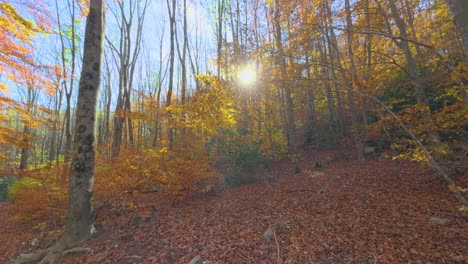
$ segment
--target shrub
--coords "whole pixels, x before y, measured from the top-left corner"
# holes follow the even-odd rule
[[[225,185],[230,186],[237,186],[242,184],[246,184],[255,182],[255,172],[258,167],[264,163],[264,158],[258,146],[243,145],[239,145],[236,151],[229,152],[226,158],[228,165],[227,173],[225,177]]]
[[[42,221],[47,220],[55,225],[59,222],[63,222],[65,214],[67,194],[67,182],[56,177],[52,177],[63,171],[63,167],[48,166],[42,168],[24,172],[24,174],[20,179],[10,186],[8,193],[11,204],[10,208],[12,217],[11,220],[17,222]]]

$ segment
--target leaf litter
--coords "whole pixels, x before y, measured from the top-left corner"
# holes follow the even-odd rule
[[[272,182],[260,182],[224,190],[212,195],[200,195],[188,197],[182,201],[172,199],[156,193],[133,194],[127,198],[132,200],[132,209],[104,207],[99,211],[96,226],[99,231],[96,237],[86,243],[92,249],[88,255],[67,258],[64,263],[187,263],[197,255],[211,263],[277,263],[279,253],[279,262],[284,263],[468,263],[468,214],[457,210],[457,200],[429,169],[423,169],[415,163],[404,162],[397,178],[393,161],[371,160],[360,162],[345,160],[338,160],[317,171],[310,162],[301,161],[300,165],[302,172],[296,175],[287,163],[280,164],[274,173],[279,176]],[[0,263],[11,261],[21,250],[33,247],[28,243],[34,239],[34,232],[23,225],[13,225],[7,221],[6,204],[0,204],[0,211]],[[442,226],[430,222],[431,216],[446,219]],[[275,237],[267,240],[263,237],[266,231],[274,232]],[[468,179],[458,179],[466,185]]]

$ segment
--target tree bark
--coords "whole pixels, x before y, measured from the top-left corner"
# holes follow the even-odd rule
[[[94,212],[93,207],[94,185],[95,155],[95,126],[97,98],[101,79],[102,57],[104,33],[104,0],[91,0],[86,24],[82,72],[80,77],[74,140],[70,173],[67,222],[66,223],[64,238],[69,243],[80,242],[89,239],[94,231]]]
[[[285,103],[286,107],[285,111],[287,124],[286,123],[286,128],[288,143],[288,150],[290,155],[296,155],[297,150],[296,149],[295,121],[295,116],[293,106],[294,106],[293,101],[291,87],[291,83],[281,83],[284,94]],[[276,47],[278,51],[277,58],[277,62],[280,69],[281,79],[287,79],[287,74],[285,54],[283,49],[282,38],[282,34],[280,20],[280,16],[279,1],[275,1],[274,19],[275,27],[275,35]]]
[[[170,106],[172,97],[174,77],[174,73],[175,51],[175,23],[176,1],[172,0],[172,9],[169,0],[167,0],[168,9],[170,24],[170,55],[169,78],[169,82],[166,100],[166,106]],[[172,148],[173,135],[171,114],[169,111],[168,116],[168,132],[169,148]]]
[[[460,34],[462,41],[464,58],[465,62],[468,62],[468,1],[464,0],[446,0],[448,6],[451,14],[452,14],[455,25]]]
[[[217,20],[218,20],[216,25],[217,43],[217,70],[216,74],[217,77],[221,77],[222,52],[223,38],[223,25],[226,1],[224,0],[217,0]]]
[[[349,71],[350,78],[347,83],[352,89],[355,78],[356,80],[355,71],[353,46],[353,34],[352,30],[353,24],[352,24],[350,3],[349,0],[345,0],[346,24],[348,29],[347,34],[347,43],[348,57],[350,66]],[[347,95],[348,99],[348,105],[351,116],[352,130],[355,145],[357,153],[358,160],[363,160],[364,158],[363,145],[361,141],[359,130],[359,125],[357,115],[357,111],[354,98],[353,93],[348,91]]]
[[[24,145],[21,149],[21,155],[19,167],[19,170],[26,170],[28,165],[29,155],[29,149],[30,151],[29,142],[30,141],[29,139],[31,131],[30,130],[29,124],[25,123],[24,125],[23,132],[23,137],[22,142]]]
[[[468,0],[446,0],[447,4],[452,15],[454,20],[455,25],[460,35],[462,40],[463,50],[463,55],[465,64],[468,64]],[[466,89],[462,89],[462,96],[465,104],[468,104],[468,92]],[[468,79],[464,79],[463,84],[465,87],[468,86]]]

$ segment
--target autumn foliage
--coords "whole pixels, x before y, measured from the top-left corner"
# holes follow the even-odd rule
[[[47,221],[55,226],[63,223],[65,213],[67,193],[68,181],[65,176],[69,168],[65,164],[58,167],[54,166],[46,166],[36,169],[22,172],[20,179],[11,186],[8,194],[12,205],[9,209],[12,216],[11,220],[15,222],[34,222]]]
[[[101,85],[97,104],[95,149],[97,154],[94,181],[96,217],[112,238],[96,246],[96,251],[81,260],[118,262],[128,257],[120,245],[137,256],[134,262],[188,263],[188,255],[204,254],[218,263],[349,263],[405,262],[464,263],[468,251],[462,246],[467,237],[463,233],[463,221],[467,208],[456,203],[452,194],[467,195],[468,149],[468,63],[462,52],[464,48],[445,0],[342,0],[209,1],[205,12],[212,17],[215,39],[205,39],[198,24],[183,21],[191,16],[185,6],[195,13],[205,8],[196,1],[152,1],[120,1],[107,1],[109,13],[113,15],[107,32]],[[14,176],[18,180],[8,187],[8,215],[12,224],[50,226],[57,231],[64,222],[67,203],[73,123],[77,117],[74,106],[82,38],[82,19],[87,13],[87,0],[57,1],[57,21],[53,21],[46,5],[27,0],[0,1],[0,176]],[[168,11],[172,28],[168,35],[164,18],[159,32],[147,33],[146,8],[153,9]],[[51,55],[36,52],[36,40],[50,39],[58,45]],[[457,186],[438,182],[430,168],[435,163]],[[448,226],[430,226],[426,220],[433,215],[442,215],[451,220]],[[262,240],[262,233],[273,228],[277,234],[275,244]],[[248,83],[239,73],[247,70],[256,77]],[[171,51],[167,50],[167,34],[172,42]],[[39,54],[46,58],[46,63],[38,62]],[[71,13],[60,16],[61,9]]]

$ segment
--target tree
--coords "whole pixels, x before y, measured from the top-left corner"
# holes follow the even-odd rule
[[[93,206],[94,184],[95,154],[95,126],[97,98],[101,79],[102,57],[104,33],[104,0],[91,0],[86,24],[85,35],[83,61],[83,65],[79,83],[79,88],[75,127],[75,132],[70,173],[69,195],[67,220],[64,237],[66,242],[73,243],[84,241],[90,238],[94,230],[94,215]]]
[[[173,90],[174,74],[175,50],[175,32],[176,22],[175,18],[176,8],[176,1],[172,0],[172,4],[167,0],[167,4],[169,17],[170,29],[170,53],[169,58],[170,62],[169,71],[169,81],[167,94],[166,101],[166,105],[168,108],[171,104],[172,94]],[[173,130],[171,126],[171,114],[169,111],[168,115],[169,119],[168,122],[168,126],[169,146],[171,149],[173,138]]]
[[[68,163],[70,160],[70,155],[72,144],[71,122],[72,122],[71,100],[75,84],[75,79],[77,44],[78,40],[76,30],[76,10],[75,1],[68,0],[67,3],[70,14],[70,27],[68,30],[64,30],[59,13],[58,1],[56,0],[55,4],[57,16],[58,32],[60,43],[61,69],[63,76],[63,80],[62,84],[65,92],[66,104],[63,131],[65,135],[64,158],[64,162]],[[67,48],[66,41],[70,43]],[[66,57],[70,56],[70,58]]]
[[[225,16],[225,10],[226,0],[217,0],[216,5],[217,10],[216,11],[216,19],[217,21],[216,26],[217,48],[217,67],[216,74],[219,78],[221,75],[221,66],[222,56],[223,34],[223,29],[224,25],[223,24]]]
[[[39,33],[47,31],[50,26],[41,1],[30,3],[33,1],[24,0],[11,2],[0,0],[0,77],[4,76],[8,78],[12,81],[20,85],[24,85],[24,80],[29,78],[38,66],[32,58],[34,49],[33,42],[34,37]],[[25,148],[24,139],[30,137],[25,133],[19,132],[5,124],[9,119],[6,113],[11,109],[18,111],[22,111],[22,105],[15,100],[9,98],[6,94],[9,89],[8,85],[0,81],[0,149],[9,149],[13,146],[17,148]],[[30,11],[28,19],[19,12],[28,9]],[[8,159],[6,155],[0,155],[0,159],[4,160]]]
[[[86,23],[82,71],[80,76],[74,138],[70,174],[68,212],[64,235],[56,244],[47,249],[38,251],[32,254],[20,255],[14,263],[23,263],[38,262],[42,259],[42,263],[60,263],[63,255],[68,253],[65,249],[73,247],[89,239],[94,231],[94,212],[93,207],[94,185],[95,153],[95,129],[97,98],[101,79],[102,57],[104,33],[104,0],[90,0],[89,11]]]
[[[286,103],[285,111],[286,119],[286,133],[288,141],[288,148],[289,154],[293,156],[297,154],[296,144],[295,127],[295,120],[294,107],[292,93],[290,84],[285,83],[284,81],[287,80],[287,68],[286,59],[283,47],[281,22],[280,24],[281,14],[280,5],[278,0],[275,1],[274,18],[275,38],[275,42],[277,50],[277,64],[279,68],[282,88],[284,95]]]

